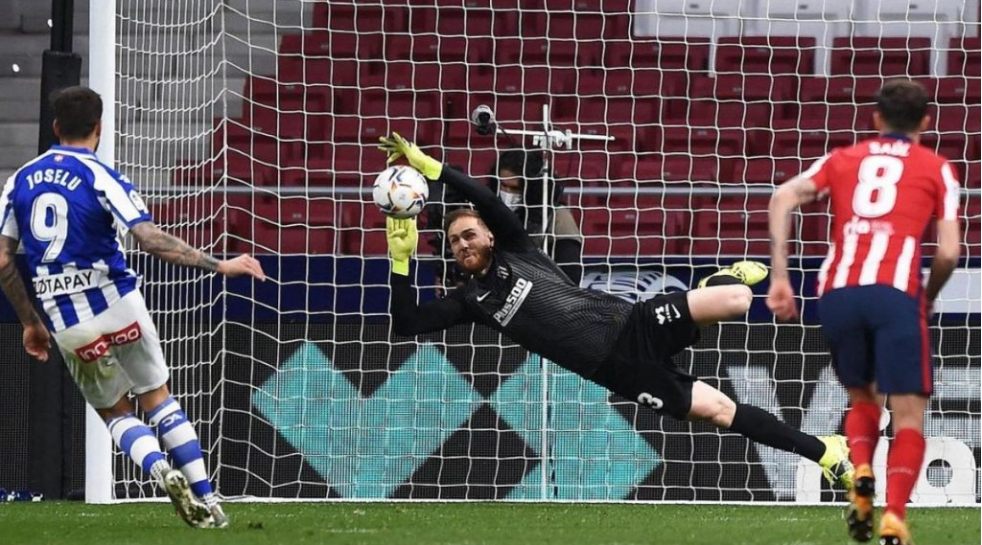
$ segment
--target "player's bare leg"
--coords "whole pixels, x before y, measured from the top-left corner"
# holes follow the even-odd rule
[[[887,465],[887,505],[880,526],[880,545],[912,545],[910,533],[906,524],[906,505],[919,476],[924,457],[925,443],[923,436],[923,416],[926,409],[928,398],[918,394],[894,394],[889,396],[889,403],[892,411],[895,433],[893,442],[890,447]]]
[[[737,403],[717,389],[701,381],[695,381],[692,390],[692,401],[687,420],[708,421],[721,428],[741,434],[753,441],[781,450],[798,454],[817,463],[822,467],[825,477],[830,483],[839,482],[848,489],[852,481],[852,464],[848,461],[849,452],[841,436],[817,437],[804,433],[781,421],[771,414],[755,406]]]
[[[754,441],[785,451],[796,453],[817,463],[822,467],[825,478],[831,483],[839,481],[848,489],[852,483],[853,468],[848,458],[848,448],[842,436],[816,437],[804,433],[780,421],[773,415],[755,406],[738,404],[717,389],[701,381],[693,383],[692,400],[688,419],[709,421],[719,427],[739,433]],[[721,270],[700,282],[699,287],[686,293],[691,318],[702,327],[746,314],[754,298],[750,287],[767,277],[767,267],[761,263],[752,261],[741,261]]]
[[[872,458],[879,436],[880,409],[882,402],[875,393],[873,385],[848,388],[851,404],[845,420],[845,430],[849,441],[850,453],[855,469],[854,484],[848,494],[850,504],[847,509],[846,518],[849,535],[856,541],[865,542],[872,539],[875,520],[875,514],[873,505],[875,493],[875,483],[871,466]]]

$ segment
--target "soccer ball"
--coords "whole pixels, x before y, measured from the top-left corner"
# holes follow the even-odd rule
[[[400,219],[415,217],[422,211],[428,197],[428,184],[424,176],[414,168],[407,166],[391,166],[379,174],[375,180],[373,190],[373,198],[375,203],[384,214]]]

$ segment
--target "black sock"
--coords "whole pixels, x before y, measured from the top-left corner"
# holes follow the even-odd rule
[[[739,285],[744,283],[741,280],[733,276],[729,275],[717,275],[709,278],[706,284],[707,287],[715,286],[728,285]]]
[[[818,462],[825,453],[826,447],[818,438],[804,433],[782,422],[770,413],[752,405],[738,404],[732,423],[729,430],[740,434],[756,442],[781,450],[798,454],[807,459]]]

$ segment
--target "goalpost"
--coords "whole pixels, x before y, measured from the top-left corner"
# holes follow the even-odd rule
[[[977,2],[943,1],[893,12],[893,3],[828,0],[813,3],[638,0],[373,0],[353,2],[282,0],[93,0],[90,13],[89,81],[107,103],[100,157],[134,180],[163,228],[215,253],[257,253],[270,279],[257,286],[168,266],[131,252],[172,369],[171,387],[195,425],[219,494],[265,500],[388,499],[588,501],[826,502],[840,500],[808,463],[701,425],[663,419],[516,347],[486,327],[468,326],[414,340],[391,336],[383,217],[370,203],[368,184],[386,164],[376,139],[394,129],[445,161],[484,181],[509,138],[477,135],[469,119],[474,108],[486,103],[517,145],[539,148],[518,131],[540,131],[545,105],[553,130],[600,137],[547,151],[548,179],[565,185],[564,201],[583,235],[583,285],[634,300],[689,287],[722,264],[767,256],[766,205],[773,188],[829,149],[868,135],[871,100],[883,74],[909,74],[927,84],[936,121],[924,142],[952,159],[963,181],[964,261],[943,296],[931,332],[936,348],[936,392],[926,419],[930,464],[914,498],[919,504],[978,504],[980,487],[980,358],[979,19]],[[804,324],[777,324],[764,308],[760,289],[748,318],[709,329],[679,361],[741,403],[757,404],[811,434],[838,432],[847,397],[831,371],[815,318],[814,283],[830,219],[823,203],[796,215],[792,266],[796,291],[804,296]],[[86,423],[87,502],[107,502],[159,497],[159,491],[114,449],[97,416]],[[421,240],[414,281],[425,299],[444,289],[449,269],[436,226],[420,218]],[[450,194],[433,199],[429,215],[455,205]]]

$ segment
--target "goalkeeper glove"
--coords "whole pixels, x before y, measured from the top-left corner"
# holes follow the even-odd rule
[[[387,164],[392,163],[401,157],[405,156],[411,166],[419,171],[428,179],[435,180],[439,178],[443,167],[442,163],[422,152],[417,145],[404,139],[400,134],[393,132],[390,137],[380,137],[380,149],[388,154]]]
[[[409,261],[416,248],[418,240],[418,234],[415,218],[407,219],[397,219],[389,217],[386,220],[386,233],[390,257],[392,264],[392,272],[404,276],[409,276]]]

